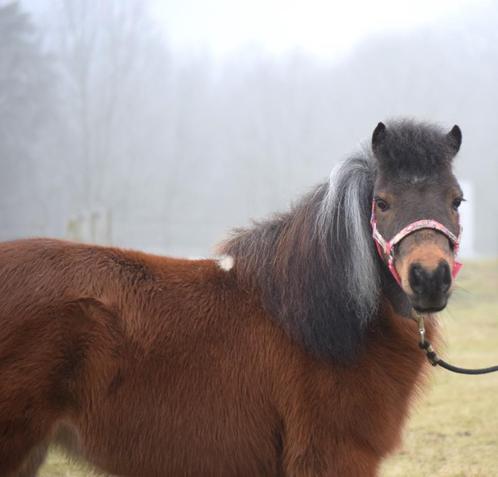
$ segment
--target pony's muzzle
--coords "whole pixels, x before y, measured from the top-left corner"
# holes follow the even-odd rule
[[[452,283],[451,269],[447,261],[443,259],[439,261],[436,267],[432,269],[417,262],[410,264],[408,275],[409,283],[412,293],[410,298],[415,309],[420,312],[436,312],[441,310],[446,307]]]
[[[447,236],[435,230],[424,229],[417,231],[403,239],[398,250],[399,254],[397,265],[401,280],[402,287],[409,298],[414,309],[421,313],[435,313],[445,308],[451,293],[453,281],[452,270],[455,264],[454,255],[451,243]]]

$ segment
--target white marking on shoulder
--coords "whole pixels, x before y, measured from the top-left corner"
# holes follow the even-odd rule
[[[218,264],[220,268],[226,271],[228,271],[232,269],[234,265],[234,259],[232,256],[227,255],[220,257],[218,260]]]

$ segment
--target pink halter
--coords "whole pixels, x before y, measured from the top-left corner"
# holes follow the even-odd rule
[[[375,213],[375,199],[372,203],[372,210],[370,223],[372,227],[372,236],[375,242],[378,253],[383,260],[386,255],[388,259],[387,264],[391,273],[401,287],[401,279],[394,265],[394,248],[400,241],[408,235],[420,229],[433,229],[439,231],[448,237],[453,246],[454,254],[457,254],[459,247],[462,228],[459,225],[459,235],[457,236],[442,224],[432,219],[424,219],[413,222],[409,224],[400,231],[389,241],[385,240],[378,230]],[[455,278],[462,267],[460,262],[455,261],[452,270],[452,277]]]

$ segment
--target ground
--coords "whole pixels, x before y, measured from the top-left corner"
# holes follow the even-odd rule
[[[381,473],[381,477],[492,477],[498,475],[498,374],[479,376],[466,376],[453,374],[441,369],[433,369],[431,382],[414,408],[409,424],[406,429],[403,447],[393,456],[385,462]],[[479,367],[498,364],[498,261],[466,264],[457,280],[458,285],[448,309],[440,315],[440,319],[446,346],[439,349],[440,354],[452,363],[460,366]],[[89,471],[70,463],[54,449],[40,473],[40,477],[85,477],[89,475]]]

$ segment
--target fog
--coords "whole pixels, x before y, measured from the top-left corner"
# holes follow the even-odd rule
[[[445,13],[444,19],[388,31],[374,30],[335,56],[314,55],[305,49],[273,50],[258,46],[243,46],[222,54],[203,47],[188,50],[172,41],[158,15],[157,3],[70,0],[66,1],[0,2],[0,240],[32,236],[49,236],[109,244],[187,256],[206,256],[231,228],[288,207],[290,203],[328,175],[334,164],[358,150],[380,120],[405,116],[436,122],[449,129],[456,123],[463,130],[463,143],[456,170],[469,198],[464,210],[466,256],[498,256],[498,87],[498,3],[480,3]]]

